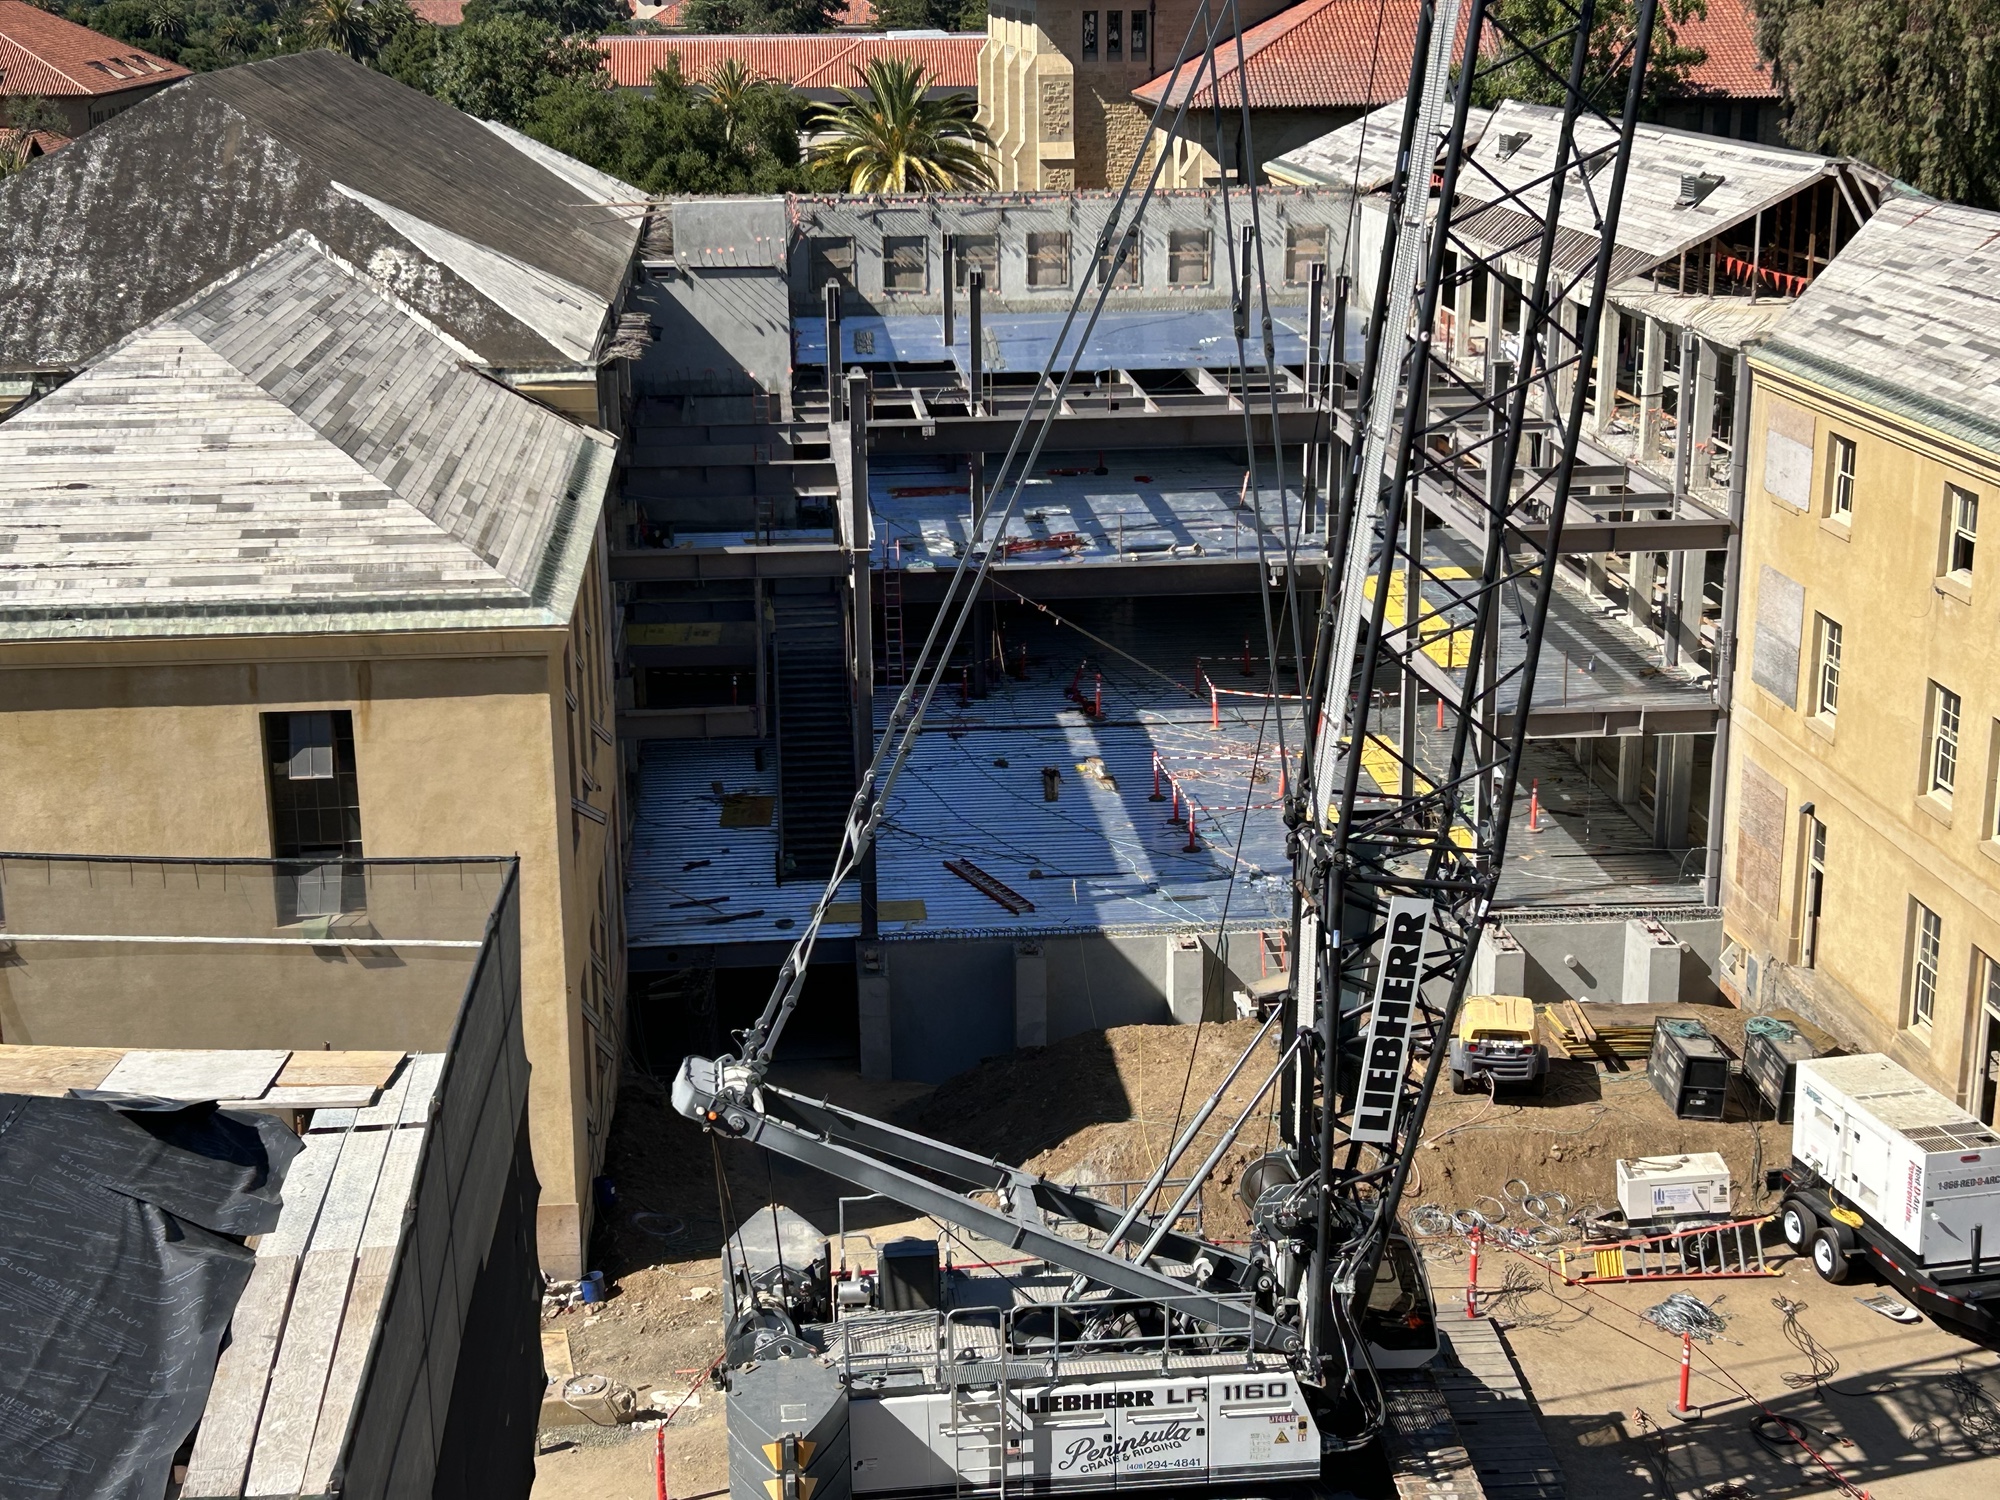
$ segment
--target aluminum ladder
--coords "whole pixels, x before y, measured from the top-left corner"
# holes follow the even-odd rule
[[[1701,1225],[1657,1235],[1637,1237],[1574,1252],[1564,1249],[1539,1257],[1569,1284],[1642,1281],[1763,1277],[1783,1274],[1766,1263],[1760,1231],[1775,1216],[1756,1218]]]

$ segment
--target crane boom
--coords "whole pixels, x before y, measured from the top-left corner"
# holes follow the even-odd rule
[[[1525,38],[1492,0],[1469,0],[1448,120],[1440,126],[1430,98],[1452,43],[1454,0],[1443,0],[1430,41],[1425,97],[1406,104],[1391,227],[1383,252],[1349,471],[1329,566],[1339,570],[1322,612],[1304,770],[1292,808],[1298,926],[1314,940],[1301,948],[1290,1022],[1317,1035],[1314,1087],[1299,1091],[1291,1145],[1322,1177],[1307,1296],[1309,1353],[1326,1367],[1338,1361],[1325,1313],[1336,1297],[1358,1312],[1384,1248],[1499,878],[1607,286],[1654,19],[1653,0],[1637,0],[1622,57],[1596,75],[1597,0],[1579,0],[1552,36]],[[1484,79],[1527,66],[1561,82],[1557,140],[1546,171],[1503,180],[1469,155],[1468,124]],[[1479,275],[1519,282],[1522,312],[1517,360],[1490,346],[1483,370],[1466,370],[1434,336],[1444,295]],[[1426,547],[1427,495],[1446,495],[1484,525],[1478,568],[1446,567]],[[1501,252],[1467,232],[1468,221],[1499,206],[1519,228]],[[1420,680],[1438,693],[1441,732],[1425,739],[1412,712]],[[1376,686],[1396,681],[1400,725],[1386,733]],[[1595,241],[1589,256],[1556,255],[1581,232]],[[1591,104],[1605,90],[1620,101],[1614,118]],[[1537,462],[1521,465],[1533,425]],[[1501,652],[1506,631],[1517,631],[1517,649]],[[1435,178],[1436,211],[1421,212]]]

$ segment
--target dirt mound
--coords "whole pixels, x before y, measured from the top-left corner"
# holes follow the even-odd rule
[[[1157,1167],[1178,1132],[1212,1094],[1258,1034],[1258,1022],[1238,1021],[1203,1026],[1137,1025],[1080,1034],[1047,1047],[996,1057],[946,1082],[907,1113],[913,1128],[1061,1181],[1095,1187],[1115,1202],[1124,1202],[1114,1184],[1141,1182]],[[1248,1226],[1231,1190],[1241,1167],[1276,1143],[1276,1087],[1258,1105],[1204,1192],[1207,1234],[1233,1238]],[[1245,1066],[1172,1175],[1184,1179],[1251,1103],[1276,1060],[1275,1047],[1267,1043]]]

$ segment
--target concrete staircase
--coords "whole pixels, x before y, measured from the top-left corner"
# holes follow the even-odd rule
[[[825,879],[832,870],[856,784],[844,630],[838,596],[830,591],[798,592],[774,593],[774,698],[779,777],[780,879]]]

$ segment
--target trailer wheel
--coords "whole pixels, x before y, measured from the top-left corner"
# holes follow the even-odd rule
[[[1820,1277],[1831,1284],[1842,1285],[1849,1281],[1851,1274],[1850,1261],[1837,1236],[1831,1228],[1822,1227],[1814,1234],[1811,1244],[1811,1257],[1815,1270]]]
[[[1787,1199],[1782,1206],[1779,1219],[1782,1236],[1787,1246],[1797,1253],[1806,1254],[1817,1227],[1817,1219],[1811,1209],[1796,1199]]]

